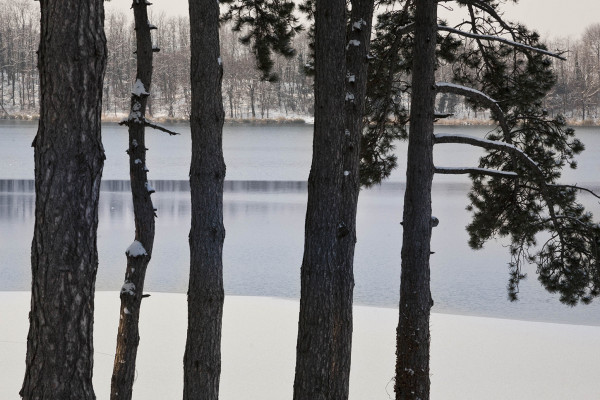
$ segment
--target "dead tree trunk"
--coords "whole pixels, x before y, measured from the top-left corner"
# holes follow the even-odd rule
[[[131,187],[134,209],[135,231],[135,240],[126,252],[127,262],[124,283],[120,293],[121,305],[116,351],[111,382],[110,400],[130,400],[132,396],[132,389],[135,376],[135,366],[139,340],[139,318],[146,270],[152,254],[155,232],[154,209],[150,194],[154,192],[147,179],[145,136],[145,113],[152,79],[153,61],[153,52],[151,36],[151,27],[148,19],[147,2],[133,2],[137,51],[136,49],[137,65],[136,81],[132,90],[130,116],[124,123],[129,127],[129,143],[128,150]]]
[[[338,252],[339,240],[349,232],[340,219],[341,188],[344,177],[342,149],[345,139],[344,105],[346,100],[350,100],[345,91],[346,0],[316,1],[315,40],[315,118],[312,165],[308,181],[308,200],[305,227],[304,254],[301,271],[301,292],[294,394],[294,400],[337,400],[333,394],[332,380],[336,375],[334,340],[339,336],[335,330],[341,327],[336,320],[337,315],[334,286],[338,262]]]
[[[190,277],[188,293],[188,322],[187,339],[184,360],[184,400],[218,400],[221,366],[220,342],[224,296],[222,262],[222,253],[225,230],[223,224],[223,186],[225,174],[225,166],[222,149],[222,130],[224,119],[221,86],[223,72],[219,47],[219,3],[212,0],[190,0],[189,4],[191,27],[191,78],[192,108],[191,117],[192,159],[190,171],[192,218],[189,240],[190,248]]]
[[[92,383],[94,290],[98,259],[97,245],[98,203],[102,170],[105,158],[101,138],[101,108],[103,81],[106,63],[106,47],[103,0],[69,0],[59,1],[41,0],[41,32],[38,60],[40,76],[40,117],[37,135],[33,142],[35,162],[36,214],[31,258],[32,266],[32,294],[29,331],[27,341],[26,373],[20,395],[25,399],[62,399],[95,400]]]
[[[407,183],[404,203],[403,224],[402,263],[399,320],[397,331],[397,351],[395,391],[397,400],[428,400],[430,383],[429,376],[429,352],[430,344],[429,321],[432,300],[430,290],[430,243],[432,227],[431,190],[434,170],[433,161],[433,133],[435,86],[434,70],[435,66],[437,23],[437,0],[422,0],[415,2],[416,9],[414,35],[412,89],[409,141],[407,159]]]
[[[333,339],[334,351],[334,358],[331,382],[331,399],[342,400],[348,398],[351,361],[353,318],[352,312],[354,280],[353,267],[356,238],[356,218],[358,198],[360,190],[359,168],[360,162],[360,145],[364,124],[364,111],[366,91],[369,47],[374,4],[373,0],[353,0],[347,37],[348,44],[346,58],[346,100],[344,110],[345,124],[342,153],[343,173],[339,222],[340,228],[337,253],[338,261],[334,276],[334,335]]]

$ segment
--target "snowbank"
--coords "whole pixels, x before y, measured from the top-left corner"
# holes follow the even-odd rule
[[[562,399],[592,400],[600,398],[600,327],[551,324],[438,314],[432,316],[432,400],[473,399],[551,400]],[[291,400],[294,372],[298,302],[279,299],[252,297],[227,297],[224,314],[221,400]],[[153,293],[151,297],[143,300],[140,345],[134,399],[160,400],[181,398],[182,390],[182,360],[185,342],[186,312],[186,297],[180,294]],[[396,310],[356,306],[353,364],[350,393],[353,400],[386,400],[393,396],[394,340],[397,317]],[[0,291],[0,399],[7,400],[17,399],[24,371],[25,341],[28,327],[29,293]],[[118,317],[119,301],[118,292],[98,292],[96,303],[94,384],[98,400],[108,399]]]

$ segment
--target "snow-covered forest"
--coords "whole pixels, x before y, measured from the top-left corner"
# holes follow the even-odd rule
[[[254,59],[248,48],[240,43],[240,33],[232,32],[230,24],[221,28],[221,52],[224,64],[223,97],[227,118],[243,119],[252,118],[293,118],[312,115],[312,79],[303,72],[308,50],[307,34],[303,33],[296,37],[294,45],[298,52],[291,60],[281,56],[276,56],[274,70],[281,79],[273,83],[261,81]],[[37,114],[39,78],[36,66],[39,31],[39,11],[36,3],[24,0],[0,0],[0,71],[2,83],[0,87],[0,116]],[[154,45],[161,49],[155,54],[154,73],[156,80],[152,98],[149,103],[149,115],[156,117],[189,119],[190,110],[189,67],[190,46],[188,17],[167,17],[163,14],[149,16],[157,29],[153,31]],[[135,33],[131,16],[120,12],[106,14],[105,27],[109,55],[104,83],[103,112],[106,117],[121,118],[129,109],[131,81],[135,71]]]
[[[224,64],[223,91],[224,108],[228,119],[309,118],[313,115],[312,78],[305,74],[305,67],[309,54],[308,38],[305,31],[293,39],[299,54],[289,59],[276,55],[274,71],[280,78],[277,82],[262,82],[254,59],[248,48],[240,43],[241,34],[231,30],[231,25],[224,24],[221,29],[221,52]],[[0,117],[25,117],[37,114],[39,78],[36,65],[36,54],[39,37],[38,5],[28,0],[0,0]],[[564,51],[568,61],[553,60],[558,81],[546,100],[546,108],[551,115],[562,114],[573,123],[600,123],[600,23],[588,27],[580,38],[553,38],[547,43],[550,50]],[[149,114],[154,117],[188,119],[190,111],[189,66],[189,21],[187,16],[171,17],[160,14],[151,16],[153,23],[158,29],[153,32],[155,44],[160,48],[154,63],[155,88],[149,103]],[[132,17],[119,11],[106,14],[105,28],[109,53],[104,86],[103,111],[106,118],[120,119],[127,111],[129,106],[131,81],[135,68],[135,43]],[[457,95],[447,94],[438,99],[438,111],[455,113],[462,120],[487,120],[489,114],[468,108]],[[440,65],[438,70],[439,80],[448,80],[452,73],[452,65]],[[405,94],[401,100],[408,109],[409,98]]]

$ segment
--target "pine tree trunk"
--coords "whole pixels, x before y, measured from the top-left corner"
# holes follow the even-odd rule
[[[225,170],[222,148],[222,130],[224,118],[221,89],[222,71],[219,52],[219,4],[213,0],[190,0],[191,42],[191,67],[192,111],[191,117],[192,155],[190,178],[192,205],[192,219],[190,235],[190,279],[188,293],[188,326],[184,365],[184,400],[218,400],[221,365],[220,354],[221,331],[224,295],[223,286],[222,251],[225,234],[223,223],[223,186]]]
[[[137,46],[136,50],[137,64],[136,82],[142,82],[144,91],[139,91],[131,96],[131,112],[127,124],[129,131],[129,145],[128,149],[131,187],[134,208],[135,232],[135,240],[142,245],[145,254],[126,253],[127,259],[125,282],[120,294],[121,302],[116,351],[111,382],[110,400],[131,399],[134,380],[136,359],[139,340],[139,318],[146,270],[152,254],[155,231],[154,209],[151,197],[152,191],[147,179],[145,136],[145,112],[151,85],[153,51],[146,2],[133,2],[134,17]]]
[[[397,331],[397,353],[395,389],[397,400],[428,400],[430,383],[429,376],[429,356],[430,344],[429,319],[432,302],[430,290],[430,269],[429,265],[432,222],[431,217],[431,190],[433,174],[433,132],[435,89],[435,80],[434,76],[435,62],[437,14],[437,0],[422,0],[417,2],[415,19],[410,127],[407,166],[407,184],[405,194],[403,220],[404,231],[403,236],[399,323]]]
[[[345,0],[331,0],[316,2],[315,39],[315,119],[312,164],[308,182],[308,200],[305,227],[304,256],[301,271],[301,293],[294,396],[294,400],[335,400],[331,388],[335,367],[334,362],[334,346],[337,310],[334,289],[338,255],[339,238],[348,232],[341,227],[340,214],[341,186],[344,176],[342,152],[345,136],[343,112],[345,100],[345,35],[346,29]]]
[[[354,280],[353,268],[356,237],[356,218],[358,198],[360,190],[359,168],[360,162],[360,145],[364,124],[364,111],[368,66],[367,56],[369,49],[374,4],[373,0],[353,0],[347,39],[360,42],[358,46],[348,46],[346,57],[346,92],[354,98],[344,103],[345,125],[342,155],[344,174],[341,187],[340,222],[341,228],[337,252],[338,261],[334,277],[334,335],[333,339],[334,349],[334,357],[331,381],[331,399],[342,400],[348,398],[351,361],[353,318],[352,312]]]
[[[106,41],[103,30],[104,12],[102,0],[67,0],[61,1],[41,0],[41,33],[38,64],[40,74],[41,102],[39,127],[34,143],[36,200],[36,216],[32,246],[32,295],[29,332],[27,342],[26,373],[20,394],[25,399],[53,399],[94,400],[95,396],[92,384],[94,291],[98,259],[96,240],[100,184],[104,158],[100,125],[102,85],[106,62]]]

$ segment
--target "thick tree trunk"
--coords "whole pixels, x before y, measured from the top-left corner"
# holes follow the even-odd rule
[[[146,2],[133,2],[137,52],[137,67],[136,80],[131,99],[131,110],[127,125],[129,129],[129,145],[128,149],[131,187],[134,208],[135,232],[135,243],[126,254],[127,262],[124,284],[120,294],[121,302],[116,351],[111,382],[111,400],[132,399],[132,389],[135,376],[135,367],[139,338],[139,318],[146,270],[152,254],[155,231],[154,207],[150,196],[153,192],[147,179],[145,136],[145,112],[151,84],[153,52]]]
[[[190,235],[190,279],[188,293],[188,323],[187,340],[184,361],[184,400],[218,400],[221,365],[220,351],[222,316],[224,299],[222,261],[222,251],[225,234],[223,223],[223,186],[225,170],[222,148],[222,132],[224,113],[222,102],[221,83],[223,73],[219,50],[219,4],[213,0],[190,0],[189,5],[191,28],[191,78],[192,100],[191,128],[192,140],[192,161],[190,171],[190,180],[192,203],[192,219]]]
[[[342,225],[340,219],[341,186],[344,176],[342,150],[345,140],[345,124],[343,112],[346,97],[345,88],[345,35],[346,29],[345,0],[331,0],[316,2],[315,42],[315,120],[312,164],[308,182],[308,200],[305,227],[304,256],[301,271],[301,293],[294,396],[294,400],[336,400],[332,392],[332,380],[336,374],[334,342],[337,315],[334,288],[338,262],[339,238],[347,234],[347,228]]]
[[[349,98],[344,104],[345,124],[342,159],[344,174],[342,181],[341,192],[340,215],[339,219],[341,228],[337,252],[338,261],[334,276],[334,335],[333,339],[334,357],[331,381],[331,399],[339,400],[348,399],[351,358],[353,321],[352,312],[354,280],[353,267],[356,238],[356,219],[357,205],[360,188],[359,170],[360,160],[360,145],[364,124],[364,111],[368,66],[367,56],[369,49],[374,4],[373,0],[353,0],[347,37],[347,41],[352,41],[353,45],[348,46],[346,57],[346,92]]]
[[[429,400],[429,354],[430,346],[429,319],[432,302],[430,290],[430,269],[429,265],[432,222],[431,213],[431,190],[433,174],[433,124],[434,118],[435,80],[434,76],[435,62],[437,14],[437,0],[421,0],[416,3],[414,49],[410,127],[407,166],[407,184],[405,194],[403,220],[404,232],[403,236],[399,323],[397,331],[397,353],[395,390],[397,400]]]
[[[98,260],[96,238],[100,184],[104,158],[100,127],[102,84],[106,62],[106,41],[103,28],[104,17],[103,0],[67,0],[61,1],[41,0],[41,34],[38,64],[40,73],[41,99],[39,128],[33,144],[35,157],[36,215],[32,248],[32,295],[29,332],[27,342],[26,373],[20,394],[25,399],[66,399],[81,400],[96,399],[92,386],[94,289]]]

